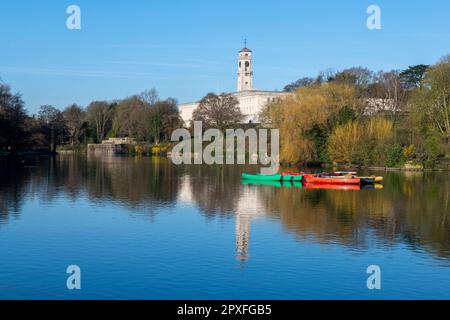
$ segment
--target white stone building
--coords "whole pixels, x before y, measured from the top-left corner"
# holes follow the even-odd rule
[[[245,117],[244,123],[259,123],[258,115],[267,104],[281,99],[289,94],[289,93],[274,91],[253,90],[253,83],[252,51],[245,46],[239,53],[238,66],[237,92],[230,93],[235,96],[239,102],[239,106]],[[180,114],[186,125],[189,126],[195,109],[199,106],[199,102],[193,102],[191,103],[184,103],[179,105]]]

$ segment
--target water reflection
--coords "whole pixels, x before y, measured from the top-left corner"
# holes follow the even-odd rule
[[[6,223],[13,217],[17,218],[26,199],[35,198],[50,204],[60,197],[75,201],[84,197],[93,202],[113,202],[118,205],[151,216],[158,214],[161,207],[175,209],[177,205],[197,207],[207,220],[216,218],[235,219],[236,245],[237,260],[245,261],[251,257],[249,245],[251,224],[255,219],[270,218],[278,220],[286,231],[293,233],[300,239],[311,238],[320,243],[336,243],[362,251],[377,244],[387,247],[402,243],[418,250],[424,250],[446,260],[450,257],[450,237],[449,214],[450,185],[448,173],[385,173],[384,190],[345,191],[341,190],[307,190],[298,185],[267,185],[241,184],[240,173],[254,168],[226,166],[175,166],[165,158],[89,158],[73,156],[59,156],[54,158],[49,157],[31,158],[19,163],[9,163],[2,159],[0,171],[0,223]]]

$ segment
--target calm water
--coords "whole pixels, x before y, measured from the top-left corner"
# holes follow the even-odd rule
[[[236,167],[174,166],[165,158],[87,158],[71,156],[61,156],[56,158],[34,158],[17,165],[0,162],[0,298],[115,299],[316,299],[382,298],[411,299],[450,298],[450,175],[446,173],[383,173],[386,178],[383,190],[344,191],[340,190],[308,190],[295,186],[242,185],[239,174],[255,168]],[[66,267],[75,264],[82,269],[82,290],[75,292],[66,290]],[[382,272],[382,290],[374,292],[366,289],[367,266],[380,265]]]

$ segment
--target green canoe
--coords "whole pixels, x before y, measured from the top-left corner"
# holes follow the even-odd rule
[[[302,180],[302,176],[300,175],[293,176],[291,175],[282,175],[278,174],[274,175],[251,174],[247,174],[245,173],[241,175],[244,180],[263,181],[290,181],[301,182]]]
[[[244,173],[243,172],[242,177],[244,180],[263,181],[280,181],[284,180],[282,175],[278,174],[274,175],[270,175],[254,174],[248,174]]]

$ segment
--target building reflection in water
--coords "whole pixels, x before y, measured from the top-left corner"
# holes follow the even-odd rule
[[[248,260],[249,256],[250,227],[251,216],[244,214],[237,214],[236,217],[236,257],[238,261],[244,262]]]
[[[252,221],[264,216],[265,212],[264,208],[260,200],[261,194],[256,186],[242,186],[238,196],[234,201],[233,212],[235,216],[235,237],[236,259],[241,262],[246,262],[249,258],[250,234],[250,229]],[[196,206],[199,204],[195,195],[193,186],[194,180],[190,175],[185,175],[180,180],[180,188],[178,192],[178,201],[182,203]]]
[[[244,262],[249,259],[250,233],[251,222],[255,219],[265,216],[265,211],[260,200],[261,194],[259,191],[257,186],[242,186],[240,196],[237,202],[236,211],[236,256],[237,260]]]

